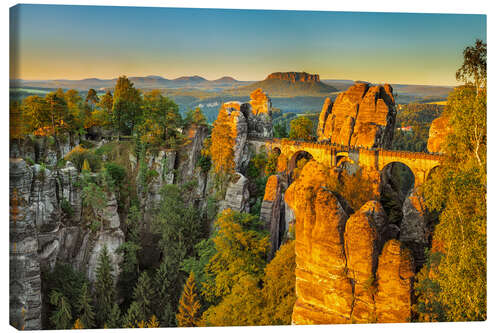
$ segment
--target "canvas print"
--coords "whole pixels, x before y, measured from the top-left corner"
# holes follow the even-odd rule
[[[487,47],[485,15],[404,13],[76,6],[20,4],[10,8],[10,249],[9,256],[10,324],[19,330],[110,328],[236,326],[486,321],[486,90]]]

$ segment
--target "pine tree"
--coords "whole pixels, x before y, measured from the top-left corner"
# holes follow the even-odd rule
[[[155,295],[150,278],[146,271],[143,271],[138,280],[137,284],[134,290],[134,300],[137,305],[139,309],[139,319],[146,321],[150,317],[152,313],[151,308],[151,302]]]
[[[114,303],[107,321],[106,322],[105,326],[108,328],[120,328],[121,326],[121,321],[122,321],[120,308],[119,308],[118,304]]]
[[[179,302],[178,312],[176,316],[178,325],[180,327],[193,327],[197,326],[199,311],[201,306],[198,300],[198,297],[195,291],[195,280],[193,272],[191,272],[188,278],[184,287],[184,291]]]
[[[141,319],[140,316],[141,316],[140,311],[141,311],[138,303],[136,302],[132,302],[123,320],[123,328],[134,328],[138,324]]]
[[[111,262],[108,251],[106,246],[104,246],[100,253],[98,266],[96,272],[96,280],[95,293],[96,303],[97,323],[101,326],[109,319],[111,311],[112,305],[114,303],[115,295],[115,291],[113,277],[113,269],[111,265]]]
[[[56,307],[51,316],[50,317],[50,321],[54,324],[56,329],[67,329],[71,327],[72,317],[72,313],[71,306],[67,298],[59,291],[53,290],[50,295],[50,303]]]
[[[91,302],[91,297],[88,291],[88,287],[86,283],[82,287],[80,297],[76,306],[76,310],[80,313],[80,316],[81,322],[85,328],[93,328],[95,324],[95,316]]]

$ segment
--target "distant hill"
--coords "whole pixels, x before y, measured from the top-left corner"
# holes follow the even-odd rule
[[[225,76],[211,82],[223,83],[226,83],[231,84],[239,82],[235,79],[231,77],[227,76]]]
[[[265,80],[253,83],[247,86],[237,87],[239,88],[223,91],[226,93],[236,95],[248,95],[256,89],[261,88],[271,97],[284,96],[324,96],[338,91],[338,89],[334,87],[321,82],[318,74],[311,74],[303,72],[276,72],[267,76]]]
[[[225,76],[216,80],[208,80],[200,76],[184,76],[174,79],[167,79],[160,76],[151,75],[142,77],[136,76],[128,77],[133,82],[135,87],[148,90],[153,89],[195,89],[213,91],[220,91],[226,89],[232,89],[254,82],[252,81],[239,81],[229,76]],[[74,89],[82,91],[92,88],[99,90],[114,89],[117,78],[109,79],[88,78],[80,80],[68,80],[64,79],[58,80],[11,80],[10,85],[11,88],[21,88],[32,87],[54,89],[60,88],[65,89]]]
[[[194,75],[196,76],[182,76],[171,81],[175,82],[192,83],[197,83],[209,81],[204,78],[200,76]]]

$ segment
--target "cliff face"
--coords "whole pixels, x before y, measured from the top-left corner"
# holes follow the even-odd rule
[[[317,129],[318,141],[328,141],[336,144],[348,146],[377,147],[388,148],[392,143],[396,114],[395,103],[391,86],[387,84],[383,86],[371,86],[365,83],[357,83],[344,92],[338,95],[334,103],[329,97],[325,100],[322,111],[320,115]]]
[[[103,213],[96,213],[102,218],[103,227],[93,231],[85,216],[85,210],[82,202],[81,175],[71,162],[59,169],[43,166],[35,162],[46,163],[56,154],[45,137],[27,141],[11,143],[10,177],[10,323],[18,328],[31,329],[41,329],[42,298],[40,270],[45,269],[49,271],[58,263],[66,263],[84,274],[91,282],[95,280],[95,274],[101,249],[106,246],[108,250],[116,279],[119,274],[122,257],[114,251],[125,241],[120,215],[118,213],[118,200],[114,193],[107,193],[107,203]],[[203,140],[208,136],[207,127],[192,128],[188,135],[189,141],[178,151],[163,151],[146,156],[147,169],[156,171],[157,176],[148,184],[147,189],[139,189],[145,214],[142,222],[145,226],[150,222],[153,205],[160,200],[160,189],[164,184],[182,183],[197,179],[199,197],[204,198],[206,177],[196,166],[202,147]],[[130,164],[121,166],[134,170],[138,168],[136,157],[131,154],[128,159]],[[159,254],[157,250],[144,246],[143,251],[154,254],[149,256],[154,261]],[[31,166],[24,160],[15,156],[25,156],[35,163]]]
[[[11,158],[10,163],[10,239],[9,246],[10,266],[9,287],[10,295],[9,300],[10,324],[19,329],[33,330],[41,328],[41,293],[40,264],[38,258],[38,247],[36,227],[31,210],[29,209],[30,191],[33,173],[24,160]]]
[[[364,322],[405,322],[410,320],[411,298],[411,283],[413,276],[413,264],[410,252],[402,249],[400,241],[395,239],[387,240],[389,225],[384,211],[379,201],[370,201],[352,215],[348,216],[349,207],[343,206],[343,199],[326,188],[327,180],[335,172],[314,161],[310,161],[304,167],[298,179],[292,183],[285,193],[285,200],[295,214],[296,254],[296,286],[297,298],[292,317],[294,324],[322,324]]]
[[[231,129],[231,138],[233,142],[235,168],[237,172],[241,172],[245,170],[248,164],[250,158],[249,149],[247,142],[248,137],[271,138],[273,133],[272,128],[271,101],[262,89],[257,89],[250,94],[251,99],[248,103],[244,103],[232,101],[223,104],[219,112],[225,112],[229,115],[228,124]]]
[[[444,153],[444,146],[447,135],[450,133],[451,129],[449,125],[449,120],[446,116],[442,116],[435,119],[431,124],[429,131],[429,136],[427,144],[427,148],[429,152],[434,153]]]
[[[270,231],[270,240],[271,246],[268,259],[271,260],[276,252],[279,248],[283,240],[285,231],[288,227],[285,217],[285,203],[283,197],[283,181],[280,181],[280,176],[277,175],[273,175],[268,178],[261,207],[260,218],[264,223],[265,228]]]
[[[276,73],[269,74],[266,78],[266,80],[270,80],[275,79],[280,80],[284,80],[292,82],[320,82],[319,75],[317,74],[311,74],[304,72],[274,72]]]

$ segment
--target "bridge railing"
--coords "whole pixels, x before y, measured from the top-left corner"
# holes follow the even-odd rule
[[[444,156],[442,153],[428,152],[418,152],[398,150],[391,150],[378,147],[349,146],[335,144],[325,140],[319,141],[295,140],[284,138],[266,138],[251,136],[247,138],[252,141],[261,141],[283,145],[304,146],[319,148],[323,147],[325,148],[336,149],[340,151],[352,152],[367,151],[377,151],[381,152],[385,155],[391,155],[400,157],[415,158],[423,158],[440,159]]]

